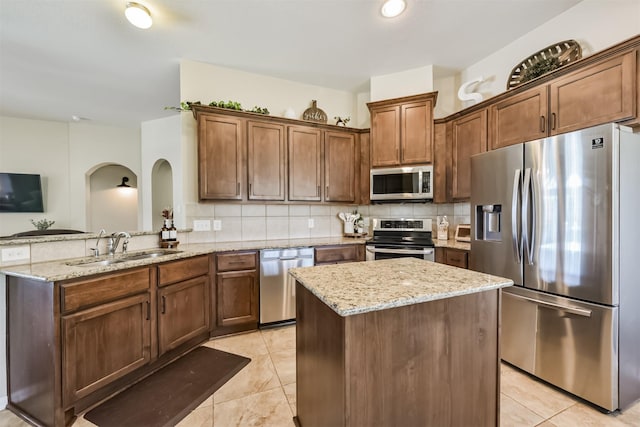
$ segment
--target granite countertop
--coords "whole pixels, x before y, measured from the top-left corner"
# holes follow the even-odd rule
[[[509,279],[413,258],[398,258],[384,260],[299,268],[289,270],[290,274],[340,316],[346,316],[397,307],[511,286],[513,282]]]
[[[97,261],[112,258],[122,258],[122,255],[66,259],[47,262],[0,267],[0,273],[2,274],[50,282],[66,280],[136,267],[177,260],[210,253],[219,252],[281,248],[357,244],[364,243],[366,239],[336,237],[324,238],[250,241],[224,242],[192,244],[181,245],[166,255],[138,260],[133,260],[107,265],[88,266],[68,265],[67,263],[75,263],[83,261]],[[141,251],[129,252],[129,255],[153,251],[158,248],[150,248]]]
[[[461,250],[470,251],[471,247],[470,242],[463,242],[457,241],[453,239],[445,240],[441,240],[435,239],[433,240],[435,247],[449,248]]]

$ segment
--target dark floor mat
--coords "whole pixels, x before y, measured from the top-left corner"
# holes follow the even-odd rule
[[[151,426],[155,427],[174,426],[214,392],[250,362],[248,358],[206,347],[199,347],[119,394],[86,413],[83,418],[101,427],[132,427]]]

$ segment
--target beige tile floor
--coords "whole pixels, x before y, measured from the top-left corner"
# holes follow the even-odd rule
[[[252,362],[178,424],[179,427],[202,427],[206,426],[229,427],[263,426],[268,427],[293,427],[292,418],[295,412],[295,325],[274,329],[268,329],[209,341],[205,345],[251,358]],[[530,426],[553,427],[640,426],[640,402],[623,412],[605,415],[568,394],[547,385],[503,363],[501,381],[501,427],[526,427]],[[0,411],[0,427],[24,427],[28,425],[8,411]],[[81,418],[73,425],[80,427],[94,426],[89,422]]]

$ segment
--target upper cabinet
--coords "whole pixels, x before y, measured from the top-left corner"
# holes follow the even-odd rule
[[[561,76],[543,85],[537,86],[494,103],[489,107],[490,115],[490,144],[492,149],[580,129],[604,123],[634,118],[636,113],[637,52],[635,49],[615,55]]]
[[[437,96],[437,91],[425,94],[368,103],[371,116],[371,132],[370,136],[371,152],[371,167],[387,167],[403,165],[433,163],[433,110]]]
[[[322,182],[321,166],[322,132],[320,129],[301,126],[288,126],[288,150],[289,160],[288,164],[289,196],[289,200],[294,201],[319,201],[323,198],[321,194]]]
[[[334,132],[326,131],[324,136],[325,178],[325,201],[332,202],[337,202],[356,203],[356,187],[357,179],[356,172],[357,168],[353,166],[358,164],[358,154],[355,134],[348,132]]]
[[[199,185],[199,196],[201,200],[207,199],[214,200],[242,200],[242,189],[244,181],[244,139],[246,120],[237,117],[214,114],[201,114],[198,120]]]
[[[308,124],[301,121],[272,117],[260,117],[256,114],[234,111],[226,112],[217,108],[202,106],[192,106],[198,122],[199,186],[200,200],[225,200],[295,202],[335,202],[356,204],[360,202],[361,157],[360,138],[357,130],[328,125]]]
[[[483,152],[487,150],[487,113],[486,108],[478,111],[467,114],[452,121],[451,126],[451,162],[452,166],[451,173],[452,180],[451,187],[451,197],[454,201],[468,199],[470,196],[471,156]]]
[[[266,200],[285,201],[286,162],[285,129],[284,125],[258,121],[248,121],[248,200]]]

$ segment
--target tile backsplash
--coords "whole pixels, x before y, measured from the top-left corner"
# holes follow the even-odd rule
[[[189,236],[189,243],[196,243],[250,240],[335,237],[343,235],[343,223],[338,217],[338,213],[358,211],[365,219],[376,218],[430,218],[435,233],[438,219],[445,215],[448,217],[450,239],[454,237],[456,225],[470,223],[470,205],[466,203],[444,204],[387,204],[358,206],[348,205],[309,205],[299,204],[293,205],[277,204],[237,204],[218,203],[214,204],[192,204],[186,206],[187,222],[186,226],[192,228],[194,220],[207,220],[212,226],[212,231],[192,231]],[[213,220],[220,221],[221,227],[220,231],[213,231]]]

